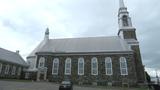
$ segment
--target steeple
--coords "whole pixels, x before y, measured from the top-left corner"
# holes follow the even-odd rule
[[[49,40],[49,28],[47,26],[45,33],[45,37],[44,38],[45,40]]]
[[[124,2],[123,0],[119,0],[119,6],[120,8],[124,8],[125,7]]]
[[[119,30],[118,34],[121,38],[126,39],[135,39],[136,41],[137,37],[136,39],[135,29],[136,28],[132,27],[132,23],[131,18],[129,15],[129,11],[128,13],[127,8],[125,5],[123,0],[119,0],[119,7],[118,18]],[[132,31],[134,31],[129,35],[125,35],[124,31],[125,33],[127,31],[129,34],[131,30]]]
[[[129,16],[129,12],[127,11],[127,7],[125,7],[124,2],[123,0],[119,0],[119,6],[118,19],[119,23],[118,21],[119,25],[119,28],[128,27],[132,27],[132,22],[130,17]]]
[[[130,48],[134,51],[135,61],[136,67],[135,67],[137,74],[136,72],[137,78],[137,82],[140,83],[145,81],[144,74],[144,68],[142,63],[140,51],[139,47],[139,43],[136,36],[136,29],[132,26],[132,22],[130,17],[129,15],[129,11],[128,13],[127,8],[124,4],[123,0],[119,0],[119,3],[120,7],[119,5],[118,19],[119,29],[118,36],[126,41]]]

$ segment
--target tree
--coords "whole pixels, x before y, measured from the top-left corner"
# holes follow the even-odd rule
[[[146,78],[148,85],[149,88],[153,88],[151,86],[151,79],[150,75],[146,72],[145,71]]]

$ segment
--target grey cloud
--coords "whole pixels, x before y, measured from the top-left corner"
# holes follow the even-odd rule
[[[118,29],[118,16],[117,18],[118,10],[118,0],[62,0],[55,3],[44,0],[46,1],[41,0],[40,4],[34,6],[33,11],[32,9],[26,10],[22,12],[16,12],[15,11],[14,16],[10,16],[9,18],[3,18],[2,21],[4,26],[7,27],[11,28],[26,36],[26,37],[31,39],[32,40],[27,42],[34,44],[32,43],[42,40],[43,34],[45,33],[43,33],[46,27],[45,25],[49,23],[50,27],[52,27],[53,30],[51,30],[51,35],[56,36],[55,34],[63,36],[65,36],[66,32],[72,34],[73,37],[78,37],[99,36],[113,36],[117,35]],[[127,7],[133,22],[133,27],[134,25],[137,29],[137,36],[140,43],[141,50],[144,64],[148,67],[155,68],[160,68],[159,63],[160,65],[160,56],[159,58],[160,47],[159,49],[160,44],[159,40],[160,36],[159,37],[160,29],[160,22],[159,18],[160,14],[159,9],[160,11],[160,5],[159,0],[131,0],[129,1],[125,0],[126,4]],[[55,23],[43,22],[43,18],[41,17],[43,13],[43,11],[47,12],[51,15],[55,15],[58,21],[55,22]],[[11,19],[16,15],[20,15],[15,18],[20,19],[24,22],[23,25],[19,24],[16,24],[16,19]],[[58,29],[60,27],[65,28],[64,33],[59,33]],[[56,22],[57,24],[58,23],[62,26],[57,26]],[[54,27],[58,27],[58,28],[54,28]],[[38,13],[41,12],[42,10],[42,13]]]
[[[147,67],[160,69],[160,56],[159,58],[160,52],[159,54],[160,48],[159,49],[160,43],[159,41],[160,35],[159,36],[160,31],[160,23],[159,19],[160,13],[159,14],[160,4],[158,0],[140,0],[134,0],[132,1],[128,1],[128,6],[127,4],[130,13],[131,19],[132,17],[133,24],[137,29],[137,36],[140,43],[141,52],[142,54],[142,58],[144,63],[143,64]]]
[[[131,19],[132,17],[133,24],[137,29],[137,36],[140,42],[140,44],[144,65],[146,65],[146,67],[156,68],[160,68],[159,64],[160,64],[159,58],[160,59],[158,51],[160,51],[159,46],[160,46],[160,42],[158,42],[160,37],[159,35],[160,31],[160,21],[158,21],[160,15],[159,11],[160,5],[157,3],[159,2],[158,0],[150,1],[143,0],[141,1],[136,0],[132,1],[128,1],[126,5],[127,6],[130,13]],[[81,23],[85,23],[86,24],[82,24],[83,29],[86,29],[81,32],[80,29],[82,28],[76,28],[80,34],[79,36],[87,36],[85,37],[92,36],[104,36],[113,35],[113,36],[117,35],[118,29],[117,15],[118,7],[114,5],[115,2],[108,0],[99,0],[98,3],[95,1],[91,2],[93,1],[88,0],[87,2],[83,2],[83,0],[80,2],[73,2],[72,5],[70,5],[68,12],[72,14],[72,18],[74,23],[73,25],[77,26]],[[77,36],[76,34],[75,37]]]
[[[4,27],[10,28],[10,30],[14,31],[22,35],[23,38],[24,36],[24,35],[29,38],[31,38],[35,40],[39,39],[41,34],[43,34],[43,32],[44,32],[46,27],[43,26],[45,25],[43,25],[39,22],[35,21],[37,20],[32,19],[32,16],[31,18],[27,17],[23,17],[25,18],[16,18],[18,19],[22,19],[20,20],[24,23],[22,24],[20,24],[13,20],[9,18],[8,19],[4,19],[1,21]]]

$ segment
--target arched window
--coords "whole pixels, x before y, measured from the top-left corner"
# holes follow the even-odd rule
[[[2,66],[3,66],[1,62],[0,64],[0,74],[2,71]]]
[[[84,75],[84,58],[79,58],[78,61],[78,75]]]
[[[128,75],[127,62],[125,57],[120,57],[120,67],[121,75]]]
[[[15,65],[14,67],[13,65],[12,71],[12,75],[15,75],[16,69]]]
[[[65,61],[65,75],[71,75],[71,58],[67,58]]]
[[[128,26],[129,25],[128,22],[128,18],[125,14],[122,18],[123,24],[123,26]]]
[[[58,75],[59,65],[59,59],[57,58],[56,57],[53,61],[52,74],[54,75]]]
[[[8,74],[9,72],[10,66],[8,65],[6,65],[5,70],[5,74]]]
[[[39,67],[44,67],[45,63],[45,58],[43,57],[42,56],[39,60]]]
[[[105,60],[105,65],[106,71],[106,75],[112,75],[113,74],[112,67],[112,59],[110,57],[106,57]]]
[[[98,75],[98,62],[96,57],[94,57],[93,59],[92,57],[91,64],[91,74],[94,75]]]

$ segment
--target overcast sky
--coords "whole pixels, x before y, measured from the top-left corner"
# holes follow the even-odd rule
[[[43,39],[45,30],[48,26],[50,30],[50,38],[58,38],[87,37],[110,36],[116,36],[118,31],[118,22],[117,17],[119,5],[119,0],[0,0],[0,47],[13,51],[20,50],[20,54],[25,58]],[[132,19],[133,25],[137,29],[136,33],[139,41],[140,42],[140,46],[143,62],[147,69],[153,75],[155,69],[160,70],[160,10],[160,0],[124,0],[125,4],[128,8],[128,10]]]

